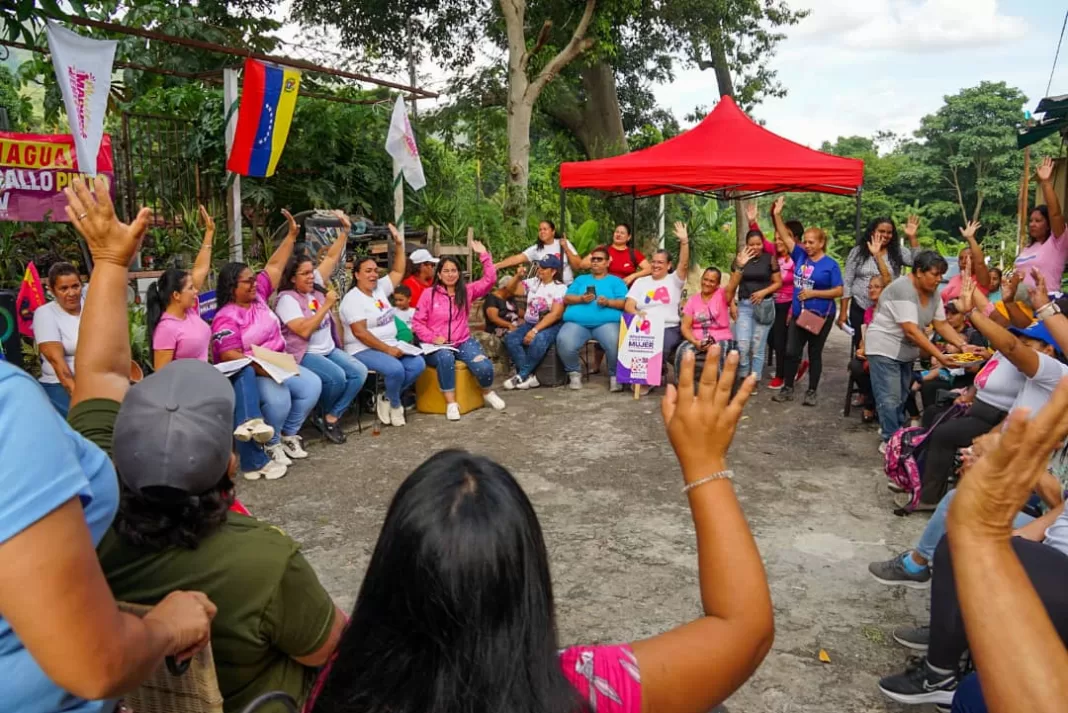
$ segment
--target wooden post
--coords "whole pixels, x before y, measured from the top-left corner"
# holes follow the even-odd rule
[[[1027,224],[1030,171],[1030,158],[1031,150],[1028,146],[1024,151],[1024,164],[1018,199],[1018,231],[1016,249],[1016,255],[1025,248],[1028,235]]]
[[[474,228],[469,226],[467,234],[467,273],[469,277],[473,277],[473,255],[472,244],[475,238],[474,235]]]
[[[394,160],[393,165],[394,208],[395,217],[394,222],[399,231],[403,235],[405,230],[404,221],[404,179],[399,164]]]
[[[236,262],[243,262],[242,216],[240,175],[233,173],[233,180],[227,196],[227,226],[229,234],[230,254],[230,260]],[[232,110],[233,105],[238,101],[238,91],[237,70],[228,68],[224,72],[224,116],[228,118],[225,129],[226,149],[228,157],[232,149],[236,132],[237,112]]]
[[[633,386],[633,400],[639,400],[640,396],[640,385],[636,383]]]

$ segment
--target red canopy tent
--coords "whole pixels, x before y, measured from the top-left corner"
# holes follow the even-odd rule
[[[686,193],[714,196],[721,199],[742,199],[777,192],[816,192],[856,196],[859,222],[861,188],[863,181],[863,161],[826,154],[787,140],[758,125],[742,112],[731,97],[724,96],[710,114],[693,129],[655,146],[612,158],[561,164],[560,185],[563,190],[584,188],[605,191],[620,196],[645,197],[671,193]]]

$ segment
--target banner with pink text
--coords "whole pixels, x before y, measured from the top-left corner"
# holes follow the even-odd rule
[[[70,185],[75,176],[87,177],[79,169],[74,139],[71,135],[47,135],[6,132],[0,131],[0,220],[35,222],[45,221],[66,222],[64,188]],[[114,175],[110,135],[103,135],[97,158],[97,171],[107,182],[110,190]]]

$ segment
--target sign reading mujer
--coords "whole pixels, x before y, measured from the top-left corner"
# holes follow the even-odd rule
[[[67,222],[63,189],[71,184],[75,176],[87,177],[79,171],[74,139],[71,135],[48,135],[0,132],[0,220],[36,222],[44,221]],[[104,177],[110,188],[114,175],[110,136],[104,135],[100,145],[97,161],[97,172]]]

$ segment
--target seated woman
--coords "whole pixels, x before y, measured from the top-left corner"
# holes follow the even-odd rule
[[[491,256],[480,241],[472,241],[471,248],[478,256],[483,268],[483,276],[469,285],[463,275],[459,262],[453,257],[446,257],[439,263],[432,286],[424,292],[417,307],[412,329],[424,345],[443,347],[426,355],[426,362],[436,369],[439,386],[446,402],[446,419],[457,422],[461,416],[455,393],[456,385],[456,359],[463,361],[481,387],[486,402],[496,410],[503,410],[507,405],[492,389],[494,375],[492,362],[486,357],[480,345],[471,335],[469,327],[469,314],[471,304],[489,293],[496,281],[496,272]]]
[[[286,350],[299,363],[320,377],[322,388],[318,406],[322,413],[314,416],[313,422],[325,437],[336,444],[344,443],[346,438],[338,423],[356,397],[367,378],[369,368],[336,346],[340,342],[331,310],[339,299],[334,289],[326,290],[324,276],[332,275],[346,244],[351,223],[343,211],[335,211],[343,226],[334,243],[316,267],[308,254],[290,257],[283,273],[280,293],[274,309],[282,324],[282,332],[286,342]]]
[[[512,256],[495,265],[498,271],[529,263],[536,264],[546,257],[553,256],[562,262],[561,280],[566,285],[571,285],[574,279],[574,272],[582,269],[582,259],[578,256],[570,242],[556,232],[555,224],[549,220],[544,220],[539,223],[538,234],[538,242],[517,255]]]
[[[665,250],[659,250],[654,254],[651,265],[652,273],[633,282],[628,292],[625,307],[627,313],[640,315],[659,314],[664,322],[663,361],[665,371],[681,340],[680,321],[680,306],[682,290],[688,273],[689,261],[689,245],[687,227],[678,221],[675,225],[675,234],[679,242],[679,261],[675,272],[669,272],[672,263],[670,254]]]
[[[603,246],[593,249],[588,257],[591,272],[580,276],[572,283],[564,297],[563,325],[557,336],[557,352],[568,375],[569,387],[574,390],[582,389],[582,378],[579,352],[589,340],[595,339],[605,352],[606,364],[610,374],[610,392],[617,392],[622,390],[615,377],[621,315],[626,301],[627,287],[622,279],[609,274],[609,250]]]
[[[735,346],[730,326],[730,306],[741,278],[741,272],[733,272],[726,288],[721,288],[721,270],[712,266],[704,271],[701,280],[701,291],[688,299],[683,310],[681,325],[681,334],[683,341],[676,353],[676,374],[681,373],[681,365],[686,353],[705,355],[714,345],[720,345],[721,363]]]
[[[153,369],[158,372],[174,360],[191,359],[208,362],[212,328],[200,317],[198,296],[210,269],[214,222],[204,207],[199,207],[206,227],[204,239],[191,271],[169,268],[148,288],[146,302],[146,331],[153,357]],[[235,395],[234,431],[241,468],[246,479],[279,479],[287,473],[286,466],[271,459],[257,444],[268,443],[276,432],[262,417],[256,373],[252,366],[246,366],[230,376]]]
[[[394,263],[391,272],[383,278],[379,277],[377,264],[372,257],[355,258],[353,266],[353,277],[355,285],[342,300],[340,313],[343,329],[345,350],[366,367],[380,375],[384,380],[385,394],[378,397],[376,408],[379,421],[397,427],[407,425],[401,395],[413,385],[426,366],[422,355],[413,355],[401,350],[394,307],[389,300],[394,288],[402,282],[405,269],[404,237],[394,226],[389,225],[394,241]]]
[[[849,370],[862,396],[862,419],[864,423],[872,423],[876,417],[874,395],[872,391],[870,374],[864,347],[864,336],[878,306],[878,302],[885,285],[883,276],[877,275],[870,279],[867,290],[867,302],[869,306],[863,312],[862,323],[859,327],[860,337],[854,358],[850,362]]]
[[[562,266],[558,257],[550,255],[537,261],[538,269],[536,277],[526,280],[522,283],[527,297],[524,323],[504,336],[503,342],[516,368],[516,374],[503,382],[506,390],[537,388],[540,384],[534,372],[557,337],[561,327],[561,320],[564,310],[563,298],[567,290],[562,278]]]
[[[738,357],[730,357],[720,385],[712,368],[703,373],[700,396],[694,396],[694,360],[684,361],[678,394],[671,386],[663,411],[669,438],[678,456],[696,525],[704,616],[663,635],[629,644],[574,646],[559,650],[548,555],[538,518],[526,494],[507,469],[488,459],[457,450],[438,452],[413,472],[400,487],[389,508],[349,624],[306,709],[311,713],[337,713],[355,710],[599,711],[603,713],[706,713],[728,697],[754,672],[772,646],[773,630],[771,601],[760,555],[730,482],[725,457],[752,386],[743,386],[733,401],[728,400]]]
[[[75,385],[74,368],[82,306],[82,284],[77,268],[70,263],[59,262],[52,265],[48,272],[47,284],[55,300],[40,307],[33,314],[34,337],[40,359],[41,376],[39,380],[54,407],[66,419],[70,406],[70,398]]]
[[[975,237],[977,232],[981,225],[975,221],[969,221],[966,227],[960,229],[961,235],[969,245],[958,252],[958,262],[959,272],[938,292],[945,306],[960,296],[963,276],[967,273],[972,274],[980,290],[986,295],[990,290],[990,278],[985,256]]]
[[[775,256],[765,251],[763,235],[760,231],[750,230],[746,237],[746,247],[737,257],[733,268],[731,282],[738,274],[738,315],[734,327],[734,334],[741,357],[739,376],[743,378],[751,371],[757,375],[758,381],[762,378],[768,333],[772,327],[775,317],[774,301],[766,299],[778,291],[782,285],[782,277]]]
[[[241,359],[252,355],[254,346],[281,353],[285,351],[286,345],[278,318],[266,302],[281,281],[282,273],[291,255],[299,228],[291,215],[283,210],[289,224],[287,235],[265,265],[264,270],[257,275],[244,263],[232,262],[225,265],[220,272],[216,289],[218,309],[212,324],[214,357],[216,363]],[[288,466],[293,458],[300,459],[309,456],[303,448],[299,430],[319,399],[322,385],[318,376],[306,367],[298,365],[298,371],[280,384],[255,365],[263,415],[276,433],[265,449],[274,460]]]
[[[485,320],[485,331],[501,339],[519,327],[525,312],[513,299],[517,289],[522,280],[522,272],[518,271],[513,276],[500,278],[497,289],[487,295],[483,303],[483,313]]]

